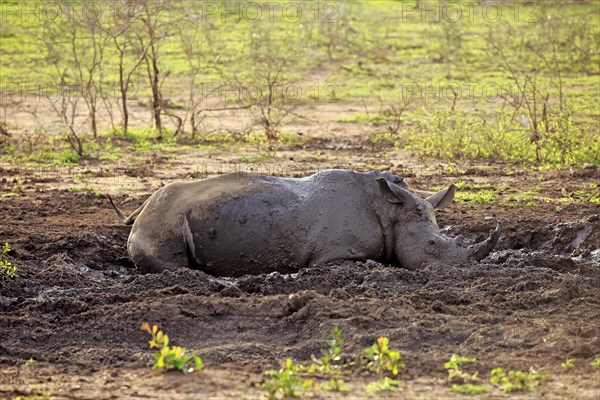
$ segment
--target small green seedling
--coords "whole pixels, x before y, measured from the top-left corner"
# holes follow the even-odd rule
[[[348,387],[346,385],[344,380],[340,379],[332,378],[332,379],[324,384],[323,384],[322,388],[325,390],[330,391],[348,391]]]
[[[600,357],[598,357],[594,359],[590,364],[591,365],[594,367],[596,367],[600,368]]]
[[[405,362],[399,351],[389,349],[389,339],[386,337],[380,337],[371,347],[364,350],[365,354],[369,357],[370,361],[369,365],[372,369],[374,367],[377,373],[380,373],[384,371],[390,371],[394,376],[398,374],[400,368],[405,368]]]
[[[469,374],[461,370],[461,365],[468,363],[475,363],[477,358],[468,357],[464,357],[453,354],[448,362],[444,363],[444,368],[448,370],[448,380],[451,384],[451,390],[458,393],[465,394],[478,394],[487,392],[487,388],[473,383],[478,382],[478,373]]]
[[[308,373],[321,372],[329,373],[334,372],[334,368],[338,367],[344,363],[344,361],[341,355],[342,351],[341,347],[344,343],[342,332],[342,330],[337,326],[332,329],[332,339],[327,340],[328,348],[326,349],[321,349],[322,356],[317,360],[315,356],[311,356],[314,362],[308,367],[304,368]]]
[[[444,364],[444,368],[450,371],[451,370],[459,370],[461,365],[467,363],[474,363],[476,362],[476,358],[472,357],[464,357],[453,354],[449,360],[449,361]]]
[[[37,361],[32,358],[31,358],[27,360],[20,366],[24,368],[29,366],[37,362]]]
[[[388,377],[384,377],[384,378],[368,384],[364,387],[365,391],[371,394],[374,394],[381,391],[392,391],[396,389],[401,383],[401,381],[392,379]]]
[[[302,380],[299,375],[300,367],[298,364],[294,364],[292,358],[288,358],[283,362],[281,364],[281,368],[278,370],[271,369],[263,373],[271,378],[262,384],[262,386],[267,392],[269,396],[269,399],[274,399],[294,397],[300,397],[296,389],[312,387],[312,380]]]
[[[466,373],[461,370],[461,365],[468,363],[475,363],[477,358],[468,357],[464,357],[453,354],[449,360],[449,361],[444,364],[444,368],[448,370],[448,379],[450,383],[469,383],[467,382],[477,381],[477,372],[471,375]]]
[[[17,267],[12,264],[7,258],[7,255],[11,250],[8,243],[6,242],[0,249],[0,279],[8,278],[13,279],[16,277]]]
[[[534,388],[537,381],[548,378],[549,374],[545,373],[541,374],[534,371],[527,373],[517,370],[510,370],[507,375],[502,368],[496,368],[491,371],[491,377],[490,382],[495,385],[499,386],[500,390],[505,392],[526,391],[532,390]]]
[[[203,363],[200,357],[194,356],[186,355],[186,349],[179,346],[169,346],[169,337],[162,330],[158,329],[157,325],[150,326],[146,321],[141,325],[141,329],[149,333],[153,337],[149,341],[150,348],[157,348],[159,351],[153,354],[155,361],[154,367],[185,372],[200,371],[203,367]],[[186,367],[189,361],[193,361],[193,367]]]
[[[573,367],[574,367],[574,363],[575,359],[568,357],[567,357],[565,361],[566,362],[561,363],[562,368],[565,369],[569,369]]]

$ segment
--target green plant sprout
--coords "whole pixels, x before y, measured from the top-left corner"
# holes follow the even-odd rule
[[[370,367],[375,369],[378,374],[384,371],[390,371],[394,376],[398,374],[400,368],[405,368],[405,362],[399,351],[389,349],[389,339],[386,337],[380,337],[371,347],[364,350],[365,354],[370,358]]]
[[[531,390],[535,387],[536,381],[542,380],[548,378],[549,374],[546,373],[542,374],[532,371],[528,373],[518,370],[510,370],[507,375],[502,368],[496,368],[491,371],[491,377],[490,382],[493,384],[498,386],[503,392],[527,391]]]
[[[17,267],[12,264],[7,258],[7,255],[11,250],[8,243],[6,242],[0,249],[0,278],[7,278],[14,279],[17,274]]]
[[[569,369],[573,367],[574,367],[574,363],[575,359],[573,358],[567,357],[565,361],[566,362],[561,363],[562,368],[565,369]]]
[[[319,360],[316,360],[317,364],[309,366],[309,369],[317,370],[328,373],[332,372],[332,368],[339,366],[344,363],[341,353],[342,351],[341,346],[343,346],[344,342],[342,331],[337,325],[332,330],[332,338],[327,341],[328,349],[321,349],[321,356]]]
[[[312,380],[304,380],[299,376],[300,368],[299,364],[294,364],[292,358],[287,358],[284,362],[280,362],[281,366],[279,370],[272,369],[263,373],[267,376],[271,378],[261,385],[267,392],[269,396],[269,399],[274,399],[294,397],[299,397],[298,388],[306,388],[312,386]]]
[[[348,391],[348,387],[346,385],[344,380],[342,379],[332,378],[331,380],[325,383],[322,387],[324,390],[331,391]]]
[[[392,391],[396,389],[401,383],[401,381],[392,379],[388,377],[384,377],[384,378],[368,384],[363,389],[370,394],[374,394],[381,391]]]
[[[475,363],[477,358],[469,357],[464,357],[453,354],[449,360],[449,361],[444,364],[444,368],[448,370],[448,380],[451,384],[451,390],[458,393],[465,394],[475,394],[487,392],[487,388],[473,383],[478,382],[478,373],[476,372],[471,375],[461,370],[461,365],[468,363]]]
[[[186,349],[179,346],[169,346],[169,337],[162,330],[158,329],[157,325],[150,326],[146,321],[141,325],[141,329],[149,333],[152,337],[149,341],[150,348],[155,348],[159,350],[152,355],[156,361],[153,367],[186,372],[200,371],[203,367],[203,363],[200,357],[194,356],[186,355]],[[193,367],[185,368],[189,361],[193,361]]]
[[[24,362],[21,366],[23,368],[25,368],[37,362],[35,359],[31,358],[30,358]]]
[[[444,368],[450,371],[459,370],[461,365],[467,363],[474,363],[476,362],[476,358],[472,357],[464,357],[453,354],[450,359],[449,361],[444,364]]]

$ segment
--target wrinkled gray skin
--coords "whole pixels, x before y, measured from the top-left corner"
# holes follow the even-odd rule
[[[494,248],[500,234],[499,226],[485,242],[466,248],[459,240],[441,235],[434,216],[434,207],[443,208],[451,202],[455,191],[454,185],[424,200],[409,190],[402,178],[388,173],[371,172],[362,173],[345,170],[326,170],[304,178],[294,179],[233,173],[201,181],[169,184],[158,190],[127,219],[114,207],[124,223],[133,225],[128,242],[128,251],[136,266],[146,273],[186,266],[219,276],[236,276],[274,272],[291,273],[305,267],[349,260],[364,261],[368,259],[412,269],[436,260],[452,263],[465,261],[470,258],[482,259]]]

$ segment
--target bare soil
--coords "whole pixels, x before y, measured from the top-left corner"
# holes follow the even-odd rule
[[[451,226],[451,235],[461,234],[474,241],[483,239],[499,220],[505,229],[497,249],[481,263],[461,265],[436,264],[414,271],[369,262],[308,268],[293,276],[276,274],[219,279],[191,269],[142,276],[127,257],[126,244],[130,227],[121,226],[105,198],[88,191],[69,191],[72,175],[42,173],[5,164],[0,171],[0,193],[6,195],[20,185],[22,194],[1,199],[0,241],[11,243],[10,259],[18,268],[18,279],[4,281],[0,288],[0,398],[48,394],[51,399],[185,399],[264,398],[262,371],[277,366],[277,361],[290,356],[299,362],[310,362],[311,353],[318,355],[335,324],[344,330],[346,355],[359,355],[380,336],[389,336],[392,347],[400,349],[407,363],[399,376],[405,385],[394,393],[379,393],[376,398],[432,399],[461,397],[450,391],[443,364],[454,353],[479,359],[475,367],[485,384],[492,368],[539,370],[553,374],[533,391],[515,396],[493,389],[482,398],[559,398],[598,399],[600,392],[600,369],[589,365],[600,353],[600,206],[586,203],[560,205],[539,201],[537,206],[510,208],[496,204],[455,204],[438,214],[439,226]],[[433,167],[410,174],[407,180],[412,187],[426,188],[459,180],[509,185],[524,191],[540,185],[543,197],[556,198],[587,183],[600,182],[600,171],[590,168],[559,172],[512,171],[509,165],[465,165],[450,176]],[[102,170],[110,165],[81,166],[75,172],[89,176],[102,191],[109,190],[126,211],[133,211],[159,184],[192,176],[189,167],[194,155],[181,154],[178,162],[158,161],[147,167],[131,166],[106,180]],[[174,343],[195,350],[203,359],[207,368],[196,374],[165,373],[153,369],[147,334],[138,328],[144,320],[162,327]],[[336,149],[321,149],[331,157],[322,162],[332,167],[364,168],[378,158],[374,149],[370,161],[361,160],[362,149],[347,150],[339,142]],[[369,398],[361,387],[374,376],[357,372],[345,378],[351,389],[350,393],[305,392],[305,398]],[[401,173],[410,162],[391,160],[391,171]],[[559,365],[568,357],[575,358],[575,367],[565,370]],[[282,154],[298,157],[300,150],[282,149]],[[23,365],[31,357],[38,362]]]

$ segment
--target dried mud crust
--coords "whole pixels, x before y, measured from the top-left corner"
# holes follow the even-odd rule
[[[93,194],[50,191],[27,191],[21,196],[1,201],[3,221],[0,227],[0,239],[12,245],[11,261],[18,266],[19,278],[0,287],[0,364],[3,370],[0,398],[31,394],[46,388],[56,398],[259,398],[262,393],[254,386],[261,380],[260,372],[286,357],[309,362],[311,354],[318,354],[334,325],[343,328],[349,354],[359,354],[379,336],[388,336],[393,346],[401,349],[408,366],[400,375],[408,384],[397,396],[411,398],[452,397],[444,378],[443,362],[453,353],[477,357],[480,374],[485,378],[493,367],[527,370],[531,367],[555,373],[555,378],[536,389],[540,394],[594,398],[600,390],[598,371],[588,364],[600,353],[600,228],[599,207],[591,204],[564,205],[560,214],[552,204],[514,209],[490,205],[481,206],[457,204],[438,215],[439,225],[452,225],[451,235],[462,234],[474,241],[483,239],[499,219],[505,231],[496,251],[480,264],[452,265],[436,264],[414,271],[390,267],[373,262],[311,267],[293,275],[272,274],[237,278],[218,278],[190,269],[140,276],[129,260],[125,249],[129,227],[119,225],[106,200]],[[146,334],[138,329],[142,320],[159,324],[170,336],[172,342],[196,350],[209,368],[197,376],[180,376],[144,369],[151,363]],[[576,368],[563,372],[559,365],[567,356],[576,358]],[[132,210],[145,199],[144,195],[124,204]],[[39,361],[34,365],[19,367],[28,358]],[[366,378],[357,376],[351,381],[359,383]]]

